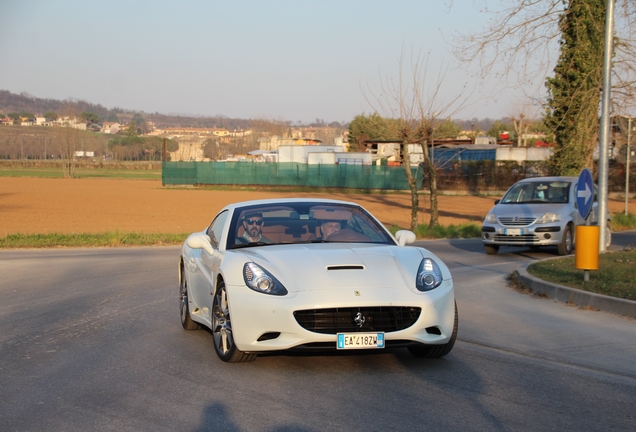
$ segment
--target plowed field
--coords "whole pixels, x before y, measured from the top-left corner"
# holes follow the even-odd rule
[[[222,191],[191,189],[163,188],[160,181],[104,179],[57,179],[14,177],[1,177],[0,182],[0,238],[9,234],[62,233],[94,233],[110,231],[139,232],[187,233],[201,230],[207,226],[218,211],[228,203],[246,200],[285,197],[317,197],[348,200],[359,203],[385,223],[408,227],[410,218],[410,197],[409,193],[383,194],[310,193],[259,191]],[[469,222],[480,224],[484,216],[493,204],[494,197],[454,196],[439,196],[440,223],[445,225]],[[420,223],[428,223],[429,197],[423,194],[420,198]],[[610,201],[610,212],[620,212],[625,208],[622,201]],[[636,203],[632,202],[630,211],[636,212]]]

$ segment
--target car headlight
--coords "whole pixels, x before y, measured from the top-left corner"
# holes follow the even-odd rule
[[[439,286],[442,282],[442,276],[440,268],[434,260],[430,258],[424,258],[419,267],[416,278],[416,288],[420,291],[429,291]]]
[[[538,219],[537,219],[536,223],[539,224],[547,223],[558,222],[562,219],[561,218],[560,214],[552,213],[546,213]]]
[[[485,219],[485,222],[492,223],[497,223],[497,221],[496,217],[494,213],[488,213]]]
[[[252,290],[262,293],[281,296],[286,295],[288,292],[284,286],[270,273],[257,264],[252,262],[249,262],[244,265],[243,271],[243,275],[245,283]]]

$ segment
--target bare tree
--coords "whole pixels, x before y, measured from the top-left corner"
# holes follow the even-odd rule
[[[527,135],[531,126],[535,120],[536,115],[536,108],[528,103],[525,104],[517,103],[509,109],[509,116],[513,124],[517,140],[517,147],[526,147],[528,142]]]
[[[418,226],[419,194],[416,176],[412,173],[409,146],[415,144],[421,147],[423,158],[423,170],[429,181],[430,203],[430,214],[429,227],[438,226],[437,173],[437,168],[429,156],[429,145],[431,144],[435,128],[439,125],[441,116],[449,117],[459,109],[458,105],[461,95],[446,102],[441,101],[440,95],[445,69],[441,68],[435,80],[430,80],[427,74],[428,68],[428,55],[425,59],[420,55],[411,57],[411,71],[405,78],[404,67],[404,52],[402,52],[399,62],[399,74],[396,79],[386,78],[382,81],[381,96],[375,96],[370,104],[379,112],[390,119],[387,123],[389,134],[397,138],[402,144],[403,164],[411,195],[411,230]]]
[[[81,148],[82,138],[82,131],[69,127],[65,127],[61,138],[60,147],[60,153],[64,175],[67,178],[75,178],[76,158],[76,153]]]

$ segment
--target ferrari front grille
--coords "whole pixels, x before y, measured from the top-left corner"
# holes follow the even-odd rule
[[[294,312],[295,319],[303,328],[309,331],[324,334],[334,334],[348,332],[392,332],[405,329],[413,325],[420,316],[421,308],[417,307],[400,307],[387,306],[383,307],[362,307],[317,309],[303,310]]]

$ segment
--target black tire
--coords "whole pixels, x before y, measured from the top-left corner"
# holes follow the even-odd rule
[[[560,244],[557,246],[558,254],[561,255],[567,255],[571,254],[574,246],[574,240],[572,226],[573,225],[569,224],[565,227]]]
[[[490,245],[484,244],[484,248],[487,254],[490,255],[494,255],[498,253],[500,246],[498,245]]]
[[[234,342],[232,326],[226,288],[224,283],[220,282],[215,292],[213,303],[212,318],[212,329],[215,352],[221,360],[229,363],[253,361],[257,355],[244,353],[237,348]]]
[[[188,298],[188,287],[185,272],[181,268],[180,283],[180,309],[181,321],[182,327],[186,330],[195,330],[199,328],[199,325],[193,321],[190,314]]]
[[[440,345],[424,345],[424,344],[408,347],[409,352],[416,357],[421,358],[439,358],[448,354],[452,349],[457,338],[458,324],[458,313],[456,304],[455,302],[455,307],[454,328],[450,339],[448,343]]]

